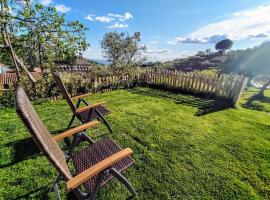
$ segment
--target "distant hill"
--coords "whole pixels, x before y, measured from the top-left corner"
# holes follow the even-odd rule
[[[109,62],[103,59],[92,59],[94,60],[90,60],[99,64],[105,65],[109,64]]]
[[[185,58],[175,60],[162,63],[150,63],[150,66],[159,66],[171,69],[175,69],[177,70],[184,71],[207,70],[215,69],[222,73],[234,73],[245,74],[249,76],[255,76],[261,74],[270,74],[270,41],[263,43],[256,47],[243,50],[231,50],[225,53],[217,52],[212,52],[208,50],[204,52],[198,52],[196,55]]]
[[[93,60],[83,57],[78,56],[78,57],[76,58],[75,65],[84,66],[101,66],[105,65],[104,63],[100,62],[102,60]]]
[[[162,63],[163,66],[170,69],[175,69],[180,71],[184,71],[188,72],[198,70],[205,70],[216,69],[220,68],[222,64],[226,58],[226,55],[225,55],[220,52],[213,52],[209,50],[203,52],[202,51],[197,53],[196,55],[187,57],[187,58],[178,59],[171,61],[169,61]]]

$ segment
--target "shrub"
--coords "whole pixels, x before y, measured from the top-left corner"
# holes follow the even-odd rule
[[[0,95],[0,108],[10,108],[14,107],[15,103],[14,105],[14,92],[12,91],[6,91],[1,94],[3,95]]]

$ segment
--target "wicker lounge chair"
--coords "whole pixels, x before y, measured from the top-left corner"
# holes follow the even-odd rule
[[[55,81],[61,92],[71,109],[73,113],[73,115],[70,122],[68,126],[68,130],[71,127],[73,122],[76,116],[82,123],[87,123],[93,120],[97,119],[103,122],[108,128],[111,133],[113,132],[109,124],[105,118],[104,119],[104,115],[106,115],[110,113],[110,111],[104,107],[104,106],[106,102],[100,102],[92,104],[89,105],[89,104],[84,98],[93,94],[90,93],[78,96],[71,98],[65,86],[58,73],[53,73],[53,76]],[[80,108],[79,108],[81,103],[83,103],[87,106]],[[76,107],[73,101],[77,101]]]
[[[126,169],[134,163],[133,159],[129,156],[132,154],[132,150],[128,148],[123,150],[110,139],[104,138],[93,144],[81,150],[77,151],[71,146],[66,156],[57,143],[59,141],[67,137],[86,129],[86,127],[77,127],[53,137],[44,125],[37,114],[27,96],[22,88],[17,88],[16,93],[16,109],[18,114],[31,134],[34,140],[44,153],[45,155],[57,170],[59,174],[55,180],[52,187],[56,193],[58,199],[60,199],[60,194],[58,188],[59,181],[63,180],[66,182],[66,186],[68,193],[68,199],[96,199],[99,189],[114,177],[115,177],[125,185],[132,194],[131,198],[136,197],[136,192],[128,181],[121,173],[122,171]],[[76,172],[74,177],[68,167],[67,162],[71,159]],[[72,143],[76,143],[76,136]],[[96,121],[91,123],[100,123]]]

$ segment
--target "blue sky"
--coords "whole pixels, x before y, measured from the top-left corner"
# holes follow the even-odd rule
[[[83,55],[92,59],[102,59],[102,54],[100,46],[100,42],[105,33],[114,30],[132,33],[140,30],[142,37],[142,44],[146,45],[147,49],[144,56],[153,61],[162,61],[169,60],[192,54],[192,53],[209,48],[214,49],[215,43],[219,40],[226,38],[231,38],[234,42],[234,49],[243,49],[257,45],[270,38],[270,0],[175,0],[76,0],[78,1],[68,0],[64,1],[58,0],[39,0],[45,5],[55,6],[59,12],[64,12],[69,20],[79,20],[91,29],[87,33],[87,39],[91,46]]]

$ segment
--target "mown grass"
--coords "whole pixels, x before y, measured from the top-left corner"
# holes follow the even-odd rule
[[[136,161],[136,165],[125,172],[126,176],[134,186],[138,193],[137,199],[269,199],[270,195],[270,115],[265,112],[256,111],[240,107],[236,108],[210,109],[215,105],[213,101],[206,99],[145,88],[137,88],[128,90],[118,90],[96,95],[88,99],[94,101],[103,100],[107,101],[108,106],[112,113],[108,118],[115,132],[109,136],[123,147],[129,147],[133,149],[134,153],[133,157]],[[55,170],[44,157],[37,150],[29,134],[21,123],[13,109],[0,110],[0,199],[54,199],[54,193],[47,194],[46,189],[52,182],[56,174]],[[66,127],[71,114],[65,100],[48,102],[35,106],[42,119],[50,131],[54,133]],[[115,180],[101,190],[100,199],[126,199],[129,194],[123,186]],[[103,125],[87,133],[97,140],[107,130]],[[65,192],[63,183],[61,189],[63,197]]]

